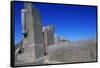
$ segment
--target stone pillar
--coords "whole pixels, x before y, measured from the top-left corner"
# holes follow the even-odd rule
[[[31,5],[33,4],[31,3],[24,3],[24,9],[22,9],[22,14],[21,12],[22,16],[22,20],[23,32],[24,36],[23,40],[23,44],[25,52],[24,53],[19,55],[18,58],[18,60],[23,60],[23,62],[27,63],[31,63],[32,61],[32,63],[36,61],[38,59],[44,56],[44,50],[43,41],[42,26],[39,13],[35,7]]]
[[[46,26],[44,30],[44,37],[45,35],[44,39],[45,38],[47,42],[46,41],[47,45],[50,45],[54,44],[54,29],[53,25],[48,25],[50,26]]]
[[[21,12],[21,16],[22,28],[23,40],[27,37],[27,33],[26,26],[26,14],[27,10],[26,9],[22,9]],[[23,46],[23,48],[25,48],[24,44]],[[22,42],[24,43],[24,41]]]
[[[44,51],[43,40],[42,27],[42,26],[39,13],[37,9],[36,10],[35,6],[32,6],[32,3],[26,3],[24,4],[26,11],[27,9],[26,16],[26,23],[25,21],[26,25],[27,34],[26,43],[27,41],[26,45],[27,43],[26,47],[28,45],[29,47],[29,45],[33,46],[34,50],[33,48],[34,51],[33,54],[34,52],[35,58],[38,58],[44,56]]]
[[[44,32],[44,43],[45,51],[45,55],[48,55],[48,43],[47,32],[49,30],[45,29]]]
[[[54,30],[53,25],[48,25],[50,26],[46,26],[44,30],[44,40],[45,52],[47,56],[48,54],[48,47],[49,45],[53,45],[54,43]]]

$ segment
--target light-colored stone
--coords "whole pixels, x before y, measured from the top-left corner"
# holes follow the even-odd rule
[[[48,46],[49,45],[53,45],[54,43],[54,26],[53,25],[49,25],[45,27],[44,32],[44,39]]]
[[[61,43],[57,44],[57,43],[51,46],[50,45],[48,49],[48,53],[49,57],[48,55],[49,60],[54,61],[63,62],[67,63],[78,62],[84,62],[97,61],[97,57],[95,56],[97,56],[96,49],[96,45],[97,47],[96,42],[90,41],[86,42],[88,41],[83,41],[85,42],[79,42],[81,43],[77,42],[68,44]]]
[[[43,30],[44,41],[45,53],[47,56],[48,52],[48,47],[49,45],[53,45],[54,43],[54,29],[53,25],[48,25],[50,26],[46,26]]]
[[[23,37],[23,41],[21,47],[22,45],[25,51],[24,52],[24,53],[17,55],[17,59],[16,63],[18,63],[18,61],[20,61],[19,64],[28,63],[32,63],[36,61],[38,59],[44,56],[44,49],[43,40],[42,27],[41,23],[40,16],[37,10],[33,5],[32,7],[32,3],[24,3],[24,5],[25,9],[22,9],[22,19],[23,33],[27,35]]]

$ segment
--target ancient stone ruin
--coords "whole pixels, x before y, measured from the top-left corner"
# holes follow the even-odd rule
[[[22,30],[23,37],[22,41],[21,41],[16,45],[15,50],[15,64],[16,66],[27,65],[32,65],[47,64],[64,63],[79,62],[96,61],[97,59],[96,42],[92,41],[92,42],[93,43],[89,44],[91,42],[88,42],[84,41],[86,42],[71,43],[70,41],[63,39],[65,38],[59,38],[59,36],[57,40],[55,43],[54,30],[54,25],[49,25],[45,26],[45,27],[43,30],[41,19],[39,12],[35,7],[35,6],[32,5],[32,3],[24,3],[24,9],[21,10],[21,14],[22,26],[23,32]]]

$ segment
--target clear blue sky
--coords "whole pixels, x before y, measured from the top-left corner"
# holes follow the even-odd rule
[[[67,5],[57,4],[49,4],[37,3],[33,3],[33,7],[34,5],[38,10],[40,12],[42,23],[41,21],[42,25],[43,26],[47,26],[45,25],[53,24],[55,28],[55,33],[57,36],[61,36],[69,40],[74,41],[82,39],[93,38],[95,39],[96,37],[96,19],[97,15],[96,17],[97,8],[94,6],[89,6],[73,5],[69,5],[65,4]],[[15,44],[21,41],[22,39],[22,33],[21,18],[21,9],[25,8],[24,7],[23,2],[15,2],[14,7],[14,12],[15,16],[14,14],[15,35]]]

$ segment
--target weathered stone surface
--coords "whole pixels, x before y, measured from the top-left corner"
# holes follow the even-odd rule
[[[96,48],[97,48],[96,44],[97,42],[89,40],[80,42],[81,41],[75,42],[73,43],[68,41],[64,39],[58,39],[58,42],[57,40],[55,44],[54,41],[54,30],[53,25],[48,25],[50,26],[45,27],[44,31],[42,33],[42,27],[39,13],[38,12],[34,6],[33,7],[31,3],[25,3],[25,9],[22,9],[22,17],[23,33],[23,40],[19,43],[17,45],[15,49],[16,50],[15,53],[15,65],[18,66],[27,65],[31,65],[48,64],[64,63],[81,62],[86,62],[93,61],[97,61],[97,52]],[[44,55],[46,52],[46,56]]]
[[[48,53],[48,47],[49,45],[53,45],[54,43],[54,30],[53,25],[48,25],[50,26],[46,26],[43,30],[43,35],[44,39],[43,37],[44,41],[45,53],[46,56]]]
[[[18,63],[22,63],[20,64],[25,63],[33,63],[34,62],[39,58],[44,56],[44,51],[43,40],[42,27],[39,13],[38,12],[34,6],[33,7],[31,3],[26,3],[24,4],[25,8],[26,9],[22,9],[22,20],[23,24],[22,22],[23,28],[23,32],[25,36],[23,38],[23,44],[22,42],[23,45],[24,51],[25,49],[24,53],[17,55],[17,60],[16,62],[17,64],[19,60],[20,62]]]
[[[42,25],[41,24],[40,16],[37,10],[36,10],[36,8],[32,6],[32,4],[31,3],[25,3],[25,8],[26,8],[27,12],[26,12],[26,27],[28,32],[27,33],[28,33],[28,35],[27,38],[24,39],[27,39],[27,41],[24,41],[28,43],[27,45],[33,44],[32,46],[34,46],[35,54],[36,57],[35,58],[37,58],[37,57],[39,58],[39,55],[37,55],[39,53],[41,55],[42,54],[43,57],[44,52],[43,51],[44,50],[44,46],[43,45]],[[42,50],[41,52],[40,50]],[[40,49],[40,50],[39,49]],[[34,52],[33,52],[34,53]],[[41,56],[40,57],[41,57]]]
[[[63,62],[67,63],[76,62],[86,62],[93,61],[97,61],[96,45],[96,42],[91,41],[93,42],[91,42],[87,41],[89,42],[84,41],[86,42],[79,42],[67,44],[61,44],[63,43],[57,44],[57,43],[51,46],[49,46],[48,50],[48,54],[49,60],[54,61]]]
[[[46,26],[44,30],[44,40],[47,44],[48,45],[53,45],[54,43],[54,29],[53,25],[48,25],[50,26]]]

